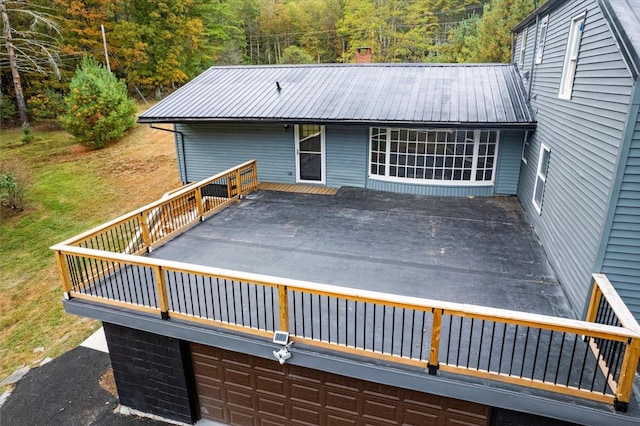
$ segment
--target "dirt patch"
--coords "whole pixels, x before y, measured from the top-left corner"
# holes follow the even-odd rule
[[[67,150],[67,154],[71,156],[78,156],[86,153],[91,151],[93,151],[88,148],[82,145],[73,145]]]
[[[115,397],[118,397],[116,384],[112,368],[109,368],[101,377],[99,383],[100,387],[111,394]]]

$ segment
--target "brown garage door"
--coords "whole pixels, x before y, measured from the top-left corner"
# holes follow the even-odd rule
[[[192,343],[192,352],[201,417],[235,425],[279,425],[288,424],[311,425],[410,425],[487,425],[489,420],[490,407],[350,378],[317,370],[285,364],[281,365],[275,361]]]

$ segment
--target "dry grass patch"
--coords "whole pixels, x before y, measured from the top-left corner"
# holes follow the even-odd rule
[[[0,219],[0,327],[0,380],[22,365],[36,366],[44,357],[54,357],[76,346],[99,326],[96,322],[66,314],[62,308],[60,280],[50,246],[85,230],[123,214],[158,198],[164,193],[180,186],[176,162],[173,134],[138,125],[119,141],[101,150],[91,151],[76,143],[66,132],[41,129],[34,129],[35,140],[26,146],[20,140],[22,133],[18,130],[3,130],[0,134],[0,160],[19,159],[30,164],[35,182],[28,192],[26,209],[20,213],[2,209]],[[46,351],[33,353],[35,347],[44,347]]]

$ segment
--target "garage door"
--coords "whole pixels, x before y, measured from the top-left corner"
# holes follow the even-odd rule
[[[233,425],[280,425],[287,424],[310,425],[452,425],[460,424],[487,425],[490,417],[490,407],[350,378],[317,370],[285,364],[281,365],[275,361],[192,343],[192,353],[201,417]]]

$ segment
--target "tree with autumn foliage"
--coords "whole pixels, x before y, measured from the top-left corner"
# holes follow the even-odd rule
[[[492,0],[489,4],[485,5],[482,17],[474,16],[468,18],[455,28],[451,33],[449,43],[440,47],[438,59],[444,62],[498,62],[507,63],[511,61],[511,29],[514,27],[535,9],[535,0]]]

